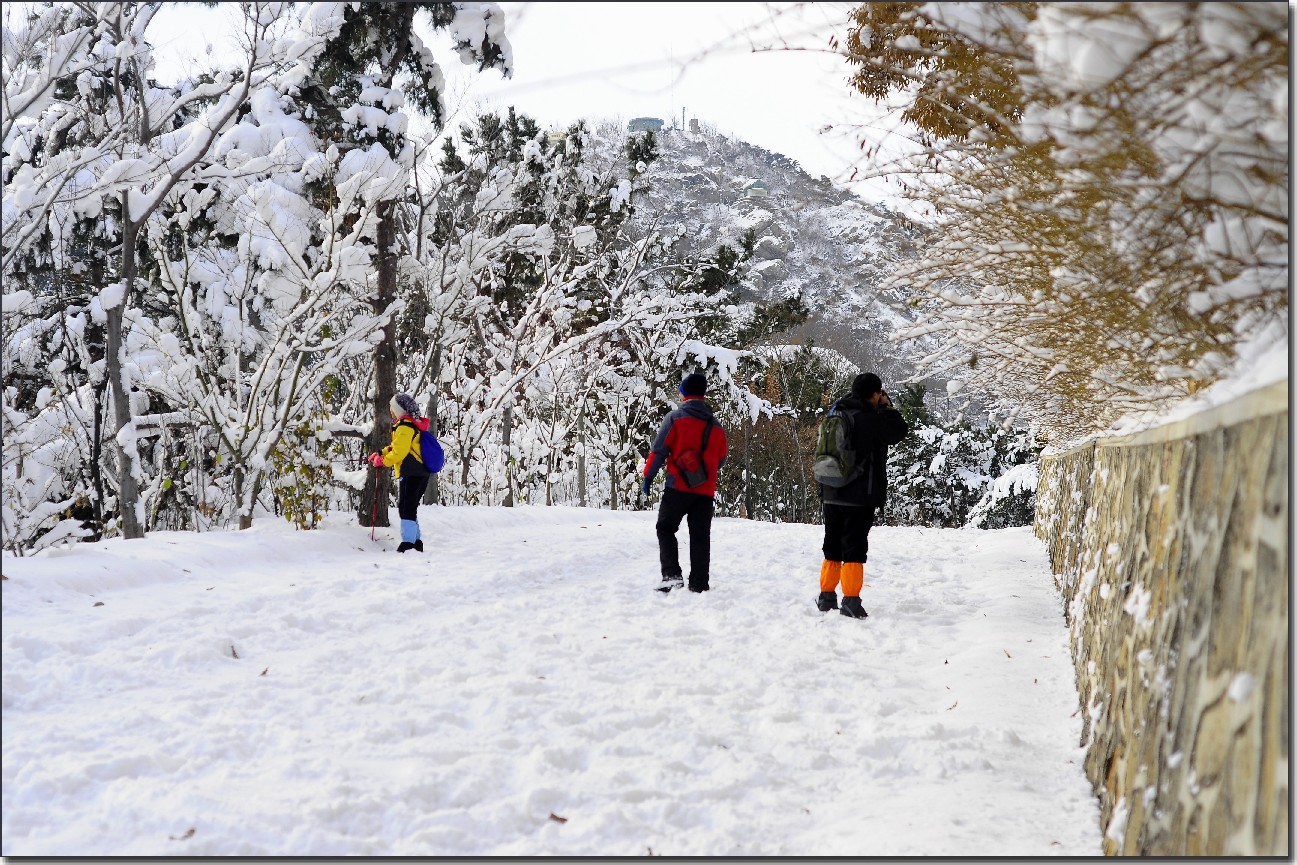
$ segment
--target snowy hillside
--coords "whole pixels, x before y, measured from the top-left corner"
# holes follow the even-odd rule
[[[152,533],[144,540],[85,543],[3,561],[3,850],[6,856],[938,856],[1100,856],[1097,804],[1083,771],[1077,698],[1060,604],[1042,547],[1025,528],[996,531],[878,528],[872,533],[862,622],[815,611],[820,537],[817,527],[718,519],[714,526],[712,592],[658,594],[654,513],[554,508],[425,508],[428,555],[395,555],[392,530],[370,532],[335,514],[324,530],[299,533],[268,517],[246,532]]]
[[[881,288],[884,279],[898,260],[914,256],[917,231],[904,217],[833,186],[827,178],[813,179],[790,158],[703,127],[697,132],[667,128],[660,133],[659,159],[650,170],[652,211],[686,227],[686,247],[705,250],[723,241],[738,249],[746,231],[754,229],[757,243],[747,276],[747,292],[766,301],[800,294],[813,314],[802,332],[820,345],[838,350],[860,368],[876,368],[893,380],[913,371],[903,353],[912,350],[886,341],[892,330],[915,320],[906,294]],[[768,186],[768,196],[751,198],[745,188],[755,180]]]

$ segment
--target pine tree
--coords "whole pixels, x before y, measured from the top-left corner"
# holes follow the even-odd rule
[[[344,5],[341,24],[332,35],[301,89],[304,100],[312,106],[317,134],[345,150],[355,148],[389,159],[407,171],[412,167],[412,151],[406,136],[407,118],[398,108],[406,102],[440,125],[443,115],[441,70],[413,30],[418,16],[435,30],[448,29],[462,58],[472,58],[481,70],[496,68],[511,75],[508,44],[503,37],[503,18],[493,3],[476,8],[440,2],[364,3]],[[406,183],[393,184],[379,195],[370,236],[374,247],[375,285],[370,301],[375,314],[383,316],[396,299],[399,252],[398,202],[406,195]],[[372,430],[364,442],[366,450],[379,450],[390,441],[390,401],[396,392],[396,320],[389,319],[373,352]],[[390,473],[375,470],[377,483],[366,485],[357,511],[362,524],[389,525]],[[482,42],[473,42],[466,34],[474,30],[464,26],[474,14],[482,19]]]

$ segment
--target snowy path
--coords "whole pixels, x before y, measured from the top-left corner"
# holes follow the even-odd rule
[[[1081,768],[1080,727],[1064,625],[1042,547],[1025,528],[995,532],[878,528],[872,533],[863,622],[816,611],[819,528],[718,519],[714,527],[712,592],[658,594],[654,514],[555,508],[425,508],[421,519],[430,554],[397,556],[342,517],[323,531],[300,534],[269,518],[248,533],[163,534],[3,560],[3,852],[7,856],[452,856],[456,855],[753,856],[1100,856],[1098,809]]]

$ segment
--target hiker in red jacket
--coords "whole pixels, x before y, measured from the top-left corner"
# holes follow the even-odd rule
[[[657,590],[667,592],[684,584],[679,558],[676,534],[682,520],[687,518],[690,544],[690,572],[687,586],[691,592],[709,591],[710,532],[718,472],[728,453],[725,431],[715,420],[711,409],[703,399],[707,385],[705,377],[696,372],[686,376],[678,387],[683,399],[680,405],[666,416],[655,438],[645,465],[642,492],[647,498],[656,472],[665,465],[666,479],[656,526],[660,555],[662,581]]]

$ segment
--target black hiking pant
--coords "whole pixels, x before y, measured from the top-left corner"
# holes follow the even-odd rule
[[[401,467],[402,471],[399,481],[398,496],[398,511],[400,519],[413,521],[417,520],[417,511],[430,479],[430,474],[420,461],[411,455],[406,457]]]
[[[687,519],[689,535],[689,550],[690,564],[689,585],[691,589],[702,590],[709,588],[710,530],[714,509],[714,498],[702,494],[682,491],[668,487],[663,492],[656,527],[660,554],[661,572],[663,576],[680,575],[681,571],[676,533],[683,519]]]
[[[824,534],[823,551],[824,559],[828,561],[866,563],[868,546],[868,535],[875,517],[875,508],[869,505],[857,506],[825,503],[823,507],[824,517]]]

